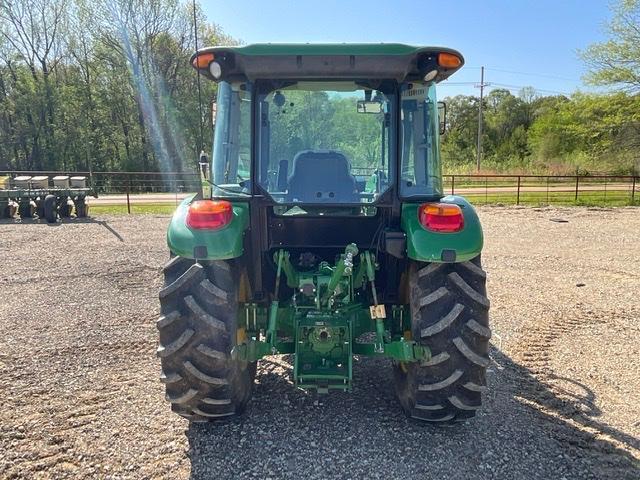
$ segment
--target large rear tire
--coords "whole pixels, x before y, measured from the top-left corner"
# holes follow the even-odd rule
[[[488,343],[491,336],[488,317],[489,301],[486,295],[486,273],[482,270],[479,256],[470,261],[459,263],[411,263],[409,271],[409,297],[413,338],[431,350],[432,356],[429,362],[394,364],[397,397],[405,413],[414,419],[438,423],[450,423],[471,418],[481,406],[481,395],[486,389],[486,369],[489,364]]]
[[[166,398],[171,403],[173,411],[192,421],[208,421],[222,419],[242,413],[250,399],[257,364],[230,359],[230,353],[237,340],[237,268],[232,261],[195,262],[181,257],[174,257],[164,266],[165,286],[160,292],[161,315],[157,323],[160,335],[160,346],[157,353],[161,359],[162,369],[161,379],[166,386]]]

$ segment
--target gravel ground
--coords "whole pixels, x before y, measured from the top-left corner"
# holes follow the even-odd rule
[[[251,478],[412,478],[640,479],[640,307],[637,300],[640,289],[640,209],[530,208],[483,207],[480,211],[487,238],[483,259],[488,272],[494,334],[486,406],[475,420],[455,427],[437,427],[413,424],[404,417],[394,399],[390,367],[384,360],[356,360],[353,394],[334,393],[321,397],[295,390],[288,378],[289,360],[271,356],[260,363],[253,400],[246,415],[225,425],[189,424],[169,411],[159,379],[159,362],[155,357],[160,267],[167,257],[164,237],[168,216],[116,216],[51,225],[36,222],[0,221],[0,478],[181,478],[204,479]]]

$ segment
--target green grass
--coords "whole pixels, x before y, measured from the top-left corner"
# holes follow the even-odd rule
[[[519,204],[530,206],[552,205],[565,206],[601,206],[618,207],[631,205],[628,192],[612,191],[605,196],[604,192],[581,192],[576,203],[574,192],[527,192],[521,192]],[[496,204],[515,205],[517,198],[515,193],[509,192],[463,194],[472,204],[479,205]],[[176,210],[176,204],[131,204],[131,214],[153,214],[170,215]],[[126,205],[93,205],[90,209],[90,215],[116,215],[128,213]],[[640,195],[636,195],[634,206],[640,206]]]
[[[176,205],[172,203],[173,204],[131,204],[131,214],[172,214],[176,209]],[[109,214],[126,214],[128,213],[126,205],[92,205],[89,212],[91,216]]]
[[[518,204],[531,206],[548,205],[573,206],[631,206],[630,197],[626,192],[610,192],[605,196],[604,192],[588,192],[580,193],[577,202],[573,192],[535,192],[521,192]],[[508,193],[483,193],[462,195],[472,203],[477,205],[490,204],[499,204],[512,205],[517,203],[517,195],[514,193]],[[640,198],[636,197],[634,205],[640,206]]]

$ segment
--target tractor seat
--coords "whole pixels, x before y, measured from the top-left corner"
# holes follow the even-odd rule
[[[288,181],[287,201],[292,202],[317,203],[357,203],[359,199],[355,178],[350,174],[350,164],[345,155],[337,151],[323,150],[306,150],[297,153],[293,161],[293,169]]]

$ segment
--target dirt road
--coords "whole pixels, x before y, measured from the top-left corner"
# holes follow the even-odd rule
[[[487,239],[483,259],[488,272],[494,334],[486,406],[475,421],[449,428],[416,425],[404,418],[393,396],[391,371],[386,361],[355,361],[353,394],[334,393],[321,397],[294,390],[289,380],[287,359],[272,356],[260,364],[252,403],[246,415],[226,425],[193,425],[171,414],[164,398],[155,351],[160,267],[168,256],[164,242],[167,216],[116,216],[51,225],[37,222],[1,221],[0,231],[0,478],[165,478],[170,479],[293,478],[324,479],[336,478],[531,479],[636,479],[640,477],[640,267],[640,209],[526,209],[487,207],[480,209]]]

